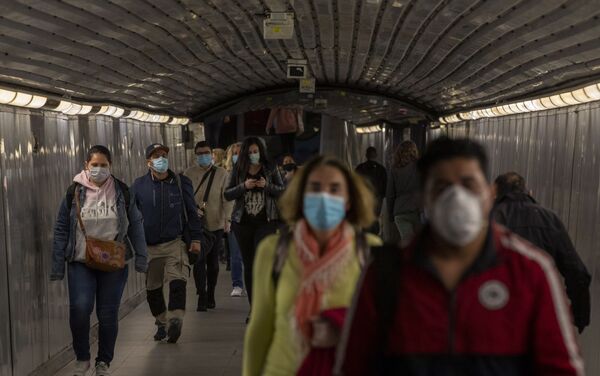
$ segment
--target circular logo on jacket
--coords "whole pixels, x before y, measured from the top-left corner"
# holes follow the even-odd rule
[[[508,303],[509,299],[509,292],[506,286],[501,282],[497,280],[491,280],[484,283],[479,289],[478,294],[479,300],[482,305],[489,310],[498,310],[504,307]]]

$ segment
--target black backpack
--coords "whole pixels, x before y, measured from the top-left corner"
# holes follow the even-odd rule
[[[129,191],[129,187],[125,183],[118,179],[113,176],[113,178],[117,184],[120,188],[124,196],[126,211],[127,215],[129,215],[129,211],[130,199],[131,199]],[[78,186],[82,186],[78,183],[72,183],[68,188],[66,194],[66,205],[69,213],[71,211],[72,205],[74,198],[74,196]]]
[[[292,233],[288,227],[287,229],[282,230],[276,246],[276,253],[272,269],[272,279],[276,289],[281,272],[289,253],[289,245],[293,238],[293,231]],[[361,231],[356,231],[356,251],[358,255],[361,266],[365,267],[370,257],[370,248],[367,241],[365,233]]]

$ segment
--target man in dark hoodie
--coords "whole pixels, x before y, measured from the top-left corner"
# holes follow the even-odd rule
[[[526,189],[525,179],[515,172],[508,172],[497,177],[495,181],[496,199],[493,213],[496,221],[535,245],[550,254],[564,279],[567,294],[570,300],[575,324],[580,333],[590,322],[590,296],[589,287],[591,278],[589,273],[576,251],[562,222],[554,212],[541,206],[534,200]]]
[[[169,148],[156,142],[146,149],[146,161],[149,171],[146,175],[137,178],[131,189],[135,192],[136,201],[144,217],[144,227],[148,251],[149,264],[146,283],[148,303],[158,328],[154,339],[158,341],[165,339],[171,343],[176,343],[181,333],[186,301],[186,280],[190,273],[190,267],[187,252],[200,253],[200,241],[202,237],[202,225],[197,213],[190,178],[175,173],[168,168],[168,156]],[[163,294],[163,283],[166,279],[169,289],[168,311]]]

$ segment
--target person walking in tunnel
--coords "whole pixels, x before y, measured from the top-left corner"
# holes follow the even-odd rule
[[[193,266],[193,271],[198,298],[197,311],[205,311],[216,308],[215,291],[219,270],[219,257],[223,244],[222,238],[225,230],[229,231],[230,223],[229,218],[232,204],[225,200],[224,196],[228,175],[224,168],[216,166],[213,161],[212,150],[206,141],[199,141],[195,147],[195,152],[197,165],[189,168],[184,174],[191,180],[199,215],[205,228],[213,234],[215,239],[211,249],[204,249],[201,255]]]
[[[95,303],[98,322],[98,353],[95,361],[96,375],[101,376],[109,375],[109,367],[113,359],[118,330],[118,315],[120,302],[128,276],[129,269],[125,263],[111,271],[100,270],[93,257],[88,251],[88,243],[92,238],[108,241],[115,241],[124,246],[123,263],[135,256],[134,268],[137,272],[145,273],[147,269],[147,253],[141,214],[135,204],[134,195],[125,184],[111,174],[112,158],[110,151],[104,146],[97,145],[89,148],[83,171],[76,175],[61,204],[54,230],[51,280],[63,280],[66,272],[68,276],[69,308],[69,320],[76,360],[73,376],[84,376],[90,367],[90,319]]]
[[[379,234],[380,230],[380,224],[378,219],[381,214],[381,210],[383,205],[383,201],[386,195],[387,181],[387,172],[384,166],[377,162],[378,153],[375,147],[371,146],[366,149],[366,161],[360,164],[356,168],[356,172],[365,177],[370,183],[376,199],[375,212],[376,219],[372,226],[368,230],[375,234]]]
[[[504,375],[509,376],[528,375],[584,375],[584,370],[560,277],[548,255],[505,228],[489,221],[493,201],[491,185],[487,182],[487,157],[481,145],[465,139],[452,140],[444,137],[432,142],[418,164],[422,185],[422,191],[429,222],[407,248],[386,247],[373,250],[373,261],[362,278],[343,337],[335,373],[348,376],[373,374],[388,375]]]
[[[277,231],[280,221],[280,216],[277,201],[284,189],[283,182],[276,165],[272,164],[268,159],[266,147],[263,141],[256,137],[248,137],[243,142],[238,160],[231,174],[228,186],[225,192],[225,199],[235,201],[232,216],[232,228],[241,250],[244,267],[244,278],[249,302],[252,303],[252,280],[254,259],[257,245],[266,236]]]
[[[266,129],[266,135],[272,134],[270,130],[274,128],[275,132],[280,138],[282,146],[282,152],[286,154],[294,154],[295,150],[295,138],[299,129],[303,129],[303,125],[301,125],[302,110],[294,108],[275,107],[271,109],[267,122]]]
[[[292,155],[288,154],[283,157],[281,166],[280,167],[280,173],[286,186],[290,183],[296,172],[298,167]]]
[[[393,164],[388,181],[386,197],[389,215],[396,225],[402,244],[405,244],[409,242],[419,224],[421,208],[419,194],[419,179],[417,170],[418,150],[416,145],[413,141],[407,140],[401,143],[397,149]]]
[[[310,161],[298,174],[281,198],[282,214],[290,229],[279,234],[268,237],[262,242],[257,253],[254,274],[254,292],[253,311],[245,339],[243,369],[243,376],[266,375],[307,375],[315,376],[332,374],[336,347],[347,308],[350,304],[361,269],[367,261],[370,246],[382,244],[375,235],[367,235],[362,231],[374,221],[374,198],[362,179],[352,172],[340,161],[331,157],[319,156]]]
[[[525,179],[516,172],[509,172],[498,176],[495,180],[496,198],[493,214],[496,221],[548,253],[552,258],[565,282],[567,295],[570,301],[575,325],[580,333],[590,324],[590,288],[591,277],[586,267],[576,251],[565,227],[557,214],[537,203],[531,195],[527,192]]]
[[[192,184],[189,178],[175,173],[169,169],[168,158],[169,148],[156,142],[146,148],[146,162],[149,169],[147,174],[136,179],[132,187],[139,207],[144,217],[144,228],[148,247],[149,263],[146,281],[147,300],[158,330],[153,338],[158,341],[165,339],[171,343],[176,343],[181,334],[186,302],[186,283],[190,270],[187,251],[198,254],[201,250],[202,226],[197,213]],[[164,299],[163,286],[164,281],[168,284],[169,292],[168,310]]]
[[[225,227],[226,233],[226,240],[225,244],[228,249],[229,259],[229,266],[228,270],[231,270],[232,288],[231,297],[241,297],[244,295],[243,272],[243,264],[240,247],[234,234],[231,230],[231,226]],[[228,173],[228,180],[232,171],[238,160],[242,143],[238,142],[231,145],[227,148],[226,155],[225,168]],[[227,220],[231,225],[231,212],[229,212]]]

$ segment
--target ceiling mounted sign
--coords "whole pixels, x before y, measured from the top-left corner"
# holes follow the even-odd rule
[[[328,100],[326,99],[320,98],[316,98],[314,101],[314,108],[317,109],[326,109],[328,105]]]
[[[293,38],[294,28],[294,13],[283,13],[271,13],[263,22],[263,36],[265,40],[274,39],[289,39]]]
[[[300,79],[299,82],[299,92],[302,93],[315,93],[316,89],[316,80],[313,78],[308,78],[306,79]]]
[[[301,60],[289,59],[287,67],[287,78],[300,79],[306,79],[308,76],[308,69],[306,60]]]

